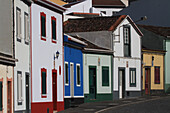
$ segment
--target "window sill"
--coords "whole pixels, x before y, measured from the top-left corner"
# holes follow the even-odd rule
[[[65,84],[65,86],[69,86],[69,84]]]
[[[21,42],[21,37],[18,37],[17,35],[17,41],[20,42]]]
[[[52,39],[52,43],[55,43],[56,45],[57,41]]]
[[[42,36],[41,35],[41,40],[46,41],[46,37]]]
[[[77,87],[81,87],[81,85],[76,85]]]
[[[41,94],[41,98],[47,98],[47,94]]]

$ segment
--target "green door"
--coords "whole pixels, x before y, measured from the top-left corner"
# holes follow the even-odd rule
[[[89,93],[90,99],[96,99],[96,66],[90,66],[89,69]]]
[[[0,82],[0,111],[2,111],[2,82]]]

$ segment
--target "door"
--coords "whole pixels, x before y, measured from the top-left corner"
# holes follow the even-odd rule
[[[52,83],[53,87],[53,109],[56,110],[57,110],[57,70],[53,70],[52,73],[52,77],[53,83],[52,81],[53,85]]]
[[[70,80],[71,84],[70,82],[71,92],[71,98],[75,97],[74,96],[74,64],[72,63],[70,63]]]
[[[145,68],[145,93],[146,95],[150,94],[150,68]]]
[[[90,99],[96,99],[96,90],[97,92],[96,85],[96,67],[94,66],[90,66],[89,69],[89,91]]]
[[[124,98],[125,94],[125,69],[119,69],[119,96],[120,100],[122,98]]]
[[[29,106],[30,102],[29,93],[29,73],[26,73],[26,78],[25,76],[26,80],[25,78],[26,82],[26,113],[29,113]]]
[[[7,113],[11,113],[12,111],[11,112],[12,108],[12,105],[11,107],[12,101],[12,94],[11,81],[8,81],[7,86],[8,89],[7,90],[8,94],[7,92],[7,100],[8,98],[7,103]]]

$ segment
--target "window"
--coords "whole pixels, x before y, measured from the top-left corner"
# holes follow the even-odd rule
[[[46,40],[46,14],[42,12],[41,13],[41,40],[47,41]]]
[[[22,105],[22,72],[21,71],[17,71],[17,93],[18,101],[18,105]]]
[[[124,26],[123,30],[124,34],[124,56],[126,57],[130,57],[131,53],[131,52],[130,49],[131,51],[130,43],[131,39],[130,41],[130,26]]]
[[[41,89],[42,87],[41,92],[42,90],[41,95],[42,93],[41,97],[44,98],[48,97],[47,96],[46,93],[47,95],[47,85],[46,87],[47,83],[47,79],[46,81],[47,77],[47,70],[44,68],[42,68],[41,71],[41,86],[42,84]]]
[[[29,18],[27,13],[24,13],[24,31],[25,35],[24,33],[25,37],[25,44],[28,44],[29,42]]]
[[[0,111],[2,111],[3,105],[3,100],[2,102],[3,96],[1,95],[3,95],[2,91],[3,92],[2,84],[3,85],[1,80],[0,82]]]
[[[16,11],[16,33],[17,41],[21,42],[21,11],[17,6]]]
[[[55,43],[56,43],[56,18],[55,17],[51,17],[52,29],[52,42]]]
[[[80,86],[80,64],[77,64],[76,66],[77,78],[77,86]]]
[[[102,66],[102,86],[109,86],[109,67],[105,66]]]
[[[156,66],[155,67],[155,84],[160,84],[160,67]]]
[[[136,68],[130,68],[130,87],[136,87]]]
[[[65,62],[65,84],[68,85],[69,84],[68,71],[68,64],[69,63]]]

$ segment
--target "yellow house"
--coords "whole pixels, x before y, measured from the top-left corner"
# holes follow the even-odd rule
[[[67,4],[66,2],[59,0],[49,0],[52,2],[57,4],[61,6]]]
[[[142,67],[143,73],[143,90],[145,94],[152,94],[164,92],[164,57],[165,51],[159,51],[149,50],[143,49],[142,51],[143,59],[143,63]]]

